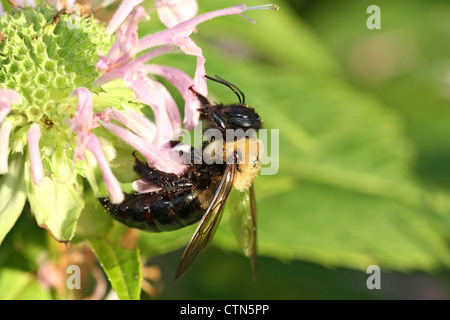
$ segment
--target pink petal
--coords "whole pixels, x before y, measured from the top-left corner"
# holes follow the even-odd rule
[[[6,174],[8,170],[8,166],[9,146],[9,139],[12,128],[12,123],[8,121],[4,121],[0,129],[0,174]]]
[[[147,182],[143,180],[137,180],[132,183],[132,185],[133,189],[137,192],[141,194],[141,193],[145,193],[154,192],[161,190],[161,188],[155,185],[150,184]]]
[[[140,46],[141,50],[161,45],[172,43],[172,40],[178,38],[186,38],[190,36],[196,26],[201,23],[219,16],[232,15],[238,15],[246,10],[246,5],[241,4],[228,8],[214,11],[202,14],[191,19],[187,21],[181,23],[172,28],[149,35],[145,37],[140,40]]]
[[[115,32],[125,20],[131,12],[135,6],[136,6],[140,4],[145,0],[124,0],[119,7],[107,27],[106,31],[109,35]]]
[[[130,109],[124,111],[120,111],[114,110],[112,118],[113,119],[121,123],[126,127],[133,131],[133,132],[149,142],[153,142],[157,130],[155,125],[145,117],[141,115],[135,111]]]
[[[115,2],[117,0],[103,0],[100,5],[99,7],[101,8],[105,8],[109,6],[111,4]]]
[[[134,60],[128,60],[119,58],[112,63],[108,58],[100,56],[98,65],[96,65],[98,69],[106,72],[95,81],[96,85],[100,86],[113,80],[120,78],[124,78],[127,74],[132,73],[141,68],[144,63],[151,59],[166,53],[173,48],[170,46],[162,46],[162,47],[152,50],[140,56]]]
[[[69,8],[73,7],[75,5],[76,1],[77,0],[67,0],[65,4],[66,7]]]
[[[187,130],[191,130],[197,125],[199,117],[198,109],[200,106],[198,99],[195,95],[189,88],[192,86],[194,86],[198,92],[205,96],[207,95],[207,87],[201,88],[202,86],[200,84],[200,90],[197,90],[197,86],[194,85],[194,80],[190,78],[187,74],[182,71],[178,69],[166,66],[152,65],[146,65],[146,70],[150,73],[161,76],[168,80],[182,95],[185,102],[185,108],[184,125]]]
[[[121,67],[123,68],[118,69],[114,68],[110,68],[110,66],[106,64],[102,67],[101,64],[104,62],[100,62],[96,65],[99,70],[102,70],[107,71],[102,75],[95,81],[95,85],[100,86],[117,79],[123,78],[126,70],[126,68]],[[102,60],[101,56],[99,59]]]
[[[157,129],[156,135],[154,143],[158,147],[170,141],[173,136],[175,130],[181,128],[181,119],[177,105],[165,87],[160,83],[150,79],[146,74],[145,70],[133,73],[130,78],[126,77],[125,79],[125,85],[134,91],[137,100],[148,105],[152,108],[155,118]]]
[[[41,135],[39,126],[35,123],[33,123],[27,132],[28,147],[29,151],[30,162],[30,166],[33,183],[37,186],[41,186],[43,182],[44,177],[44,173],[41,155],[39,147],[39,143]]]
[[[196,91],[206,96],[207,92],[207,85],[205,75],[206,74],[205,67],[205,63],[206,61],[202,54],[201,48],[196,45],[190,38],[179,38],[175,40],[176,44],[180,46],[181,50],[187,54],[197,56],[197,64],[194,79],[194,86]]]
[[[142,138],[123,128],[112,123],[108,123],[99,121],[101,125],[131,145],[135,149],[145,156],[148,162],[153,165],[159,170],[179,174],[186,170],[186,166],[180,161],[174,161],[175,157],[172,157],[172,149],[157,148],[156,146]]]
[[[74,121],[76,126],[76,131],[82,131],[87,129],[85,128],[91,128],[92,124],[93,115],[92,100],[92,94],[88,89],[80,87],[76,89],[72,92],[72,96],[78,96],[78,104],[76,112]]]
[[[155,0],[158,15],[161,21],[165,26],[170,28],[182,22],[192,18],[197,14],[198,10],[198,5],[196,0]]]
[[[15,0],[16,3],[21,7],[30,6],[35,7],[36,5],[34,0]]]
[[[121,203],[124,199],[124,195],[118,181],[114,175],[111,169],[107,160],[102,152],[98,138],[94,135],[90,134],[87,140],[86,149],[90,151],[95,157],[100,168],[102,172],[104,181],[110,197],[112,203]]]
[[[74,6],[75,2],[75,0],[48,0],[51,5],[53,6],[58,10],[60,10],[65,7],[67,8],[71,8]]]
[[[90,135],[91,135],[90,131],[97,126],[96,122],[94,120],[94,116],[92,106],[92,95],[90,91],[84,88],[76,88],[72,93],[73,96],[78,96],[78,104],[77,109],[73,118],[68,121],[70,126],[70,130],[75,132],[77,136],[77,144],[75,148],[74,157],[76,159],[82,159],[84,156],[84,151]]]
[[[99,61],[95,66],[101,71],[108,71],[112,68],[123,65],[132,60],[139,51],[138,24],[141,21],[149,18],[143,7],[137,7],[131,14],[127,14],[128,18],[119,30],[117,37],[112,47],[105,58],[99,53]]]
[[[11,105],[14,104],[18,104],[22,103],[22,99],[20,95],[16,92],[14,90],[6,89],[0,89],[0,122],[2,122],[11,110]]]
[[[184,99],[185,99],[185,108],[184,119],[183,121],[186,129],[189,130],[193,130],[197,125],[199,121],[199,118],[200,114],[198,110],[200,106],[200,104],[197,97],[193,92],[189,91],[186,95]]]

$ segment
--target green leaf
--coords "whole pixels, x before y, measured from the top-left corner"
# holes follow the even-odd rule
[[[51,296],[49,292],[42,288],[33,274],[19,270],[10,268],[2,268],[0,271],[0,300],[30,300],[28,299],[44,300],[51,299]]]
[[[74,181],[71,183],[62,183],[55,181],[48,177],[45,177],[42,186],[38,187],[31,183],[28,197],[32,211],[39,226],[46,228],[56,240],[63,242],[71,240],[74,234],[77,220],[84,205],[84,202],[81,196],[82,185]]]
[[[104,240],[91,239],[88,242],[90,246],[96,255],[109,279],[114,290],[120,299],[127,300],[138,300],[140,297],[141,283],[142,279],[141,272],[141,266],[138,249],[127,250],[123,248],[118,244],[112,244]]]
[[[24,157],[20,155],[15,156],[10,158],[9,163],[9,169],[7,174],[1,177],[0,182],[0,244],[1,244],[6,235],[15,224],[23,209],[26,201],[26,196],[24,178],[23,169],[24,171]]]
[[[159,233],[147,232],[141,232],[139,236],[139,247],[142,253],[148,258],[157,255],[164,254],[171,251],[178,249],[187,245],[195,230],[197,223],[192,224],[194,225],[189,226],[176,230],[168,232]]]
[[[86,204],[80,215],[80,216],[77,222],[77,228],[76,233],[72,241],[82,241],[83,239],[100,238],[106,238],[108,231],[112,228],[113,224],[113,220],[101,205],[95,196],[93,189],[87,189],[84,194]]]
[[[25,170],[25,177],[29,202],[32,212],[36,219],[38,225],[48,230],[56,240],[63,242],[71,240],[75,231],[77,220],[84,206],[83,191],[83,187],[64,160],[58,160],[54,155],[53,162],[53,166],[57,167],[52,171],[60,174],[52,177],[45,177],[41,186],[37,187],[31,180],[29,170]]]

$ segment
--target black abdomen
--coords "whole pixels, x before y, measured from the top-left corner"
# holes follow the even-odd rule
[[[113,218],[131,227],[153,232],[159,232],[175,230],[199,221],[204,213],[205,209],[202,209],[198,199],[199,191],[190,189],[176,192],[161,191],[152,193],[134,195],[127,195],[124,201],[119,204],[111,204],[108,198],[99,198],[100,201]]]

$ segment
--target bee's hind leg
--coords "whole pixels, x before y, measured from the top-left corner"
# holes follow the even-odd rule
[[[181,189],[190,187],[192,186],[192,182],[185,178],[179,176],[179,175],[158,170],[158,169],[150,167],[147,163],[142,162],[136,155],[133,151],[133,155],[135,158],[135,164],[133,168],[134,170],[139,176],[144,181],[162,188],[168,191],[177,191]]]

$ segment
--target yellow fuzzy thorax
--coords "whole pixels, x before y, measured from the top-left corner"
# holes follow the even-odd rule
[[[241,192],[246,190],[250,187],[257,176],[261,166],[261,160],[260,158],[263,153],[263,145],[261,141],[252,137],[245,137],[235,141],[229,142],[218,140],[212,142],[204,149],[204,156],[213,161],[231,164],[235,163],[237,167],[234,187]]]

